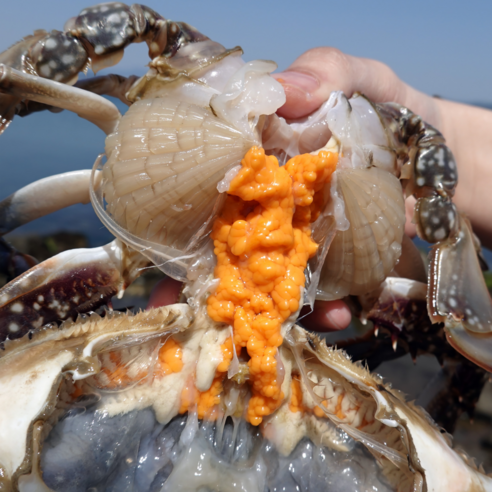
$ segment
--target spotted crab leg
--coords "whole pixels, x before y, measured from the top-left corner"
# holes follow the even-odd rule
[[[92,249],[76,249],[61,253],[33,267],[0,289],[0,342],[8,338],[17,338],[32,330],[50,322],[69,318],[79,313],[93,310],[106,303],[116,294],[122,294],[123,290],[140,274],[142,268],[149,264],[148,260],[116,239],[108,245]],[[61,209],[77,203],[88,203],[90,199],[89,182],[93,173],[87,169],[53,176],[39,180],[19,190],[0,203],[0,234],[4,234],[23,224]],[[95,174],[93,178],[97,181],[99,175]]]
[[[488,371],[492,371],[492,305],[490,296],[482,274],[479,261],[477,257],[474,236],[469,223],[463,216],[458,216],[459,225],[458,230],[446,240],[435,246],[432,250],[429,277],[429,313],[432,320],[444,322],[446,330],[447,339],[454,348],[468,358]]]
[[[127,248],[120,240],[115,240],[107,245],[91,249],[76,249],[63,252],[35,266],[0,289],[0,340],[20,338],[28,332],[51,322],[70,318],[77,314],[93,310],[107,303],[115,294],[122,294],[125,288],[140,275],[142,269],[150,264],[141,254]]]
[[[396,140],[402,143],[396,151],[404,162],[400,178],[407,180],[406,195],[412,194],[417,198],[414,219],[419,237],[434,245],[431,253],[428,283],[427,306],[430,319],[435,323],[444,321],[448,340],[456,350],[486,370],[492,370],[492,301],[482,275],[481,264],[485,267],[479,243],[467,219],[460,214],[452,201],[458,178],[455,159],[442,134],[406,108],[392,103],[375,105],[383,120],[394,120],[387,126],[398,135]]]
[[[71,110],[99,126],[107,133],[113,131],[120,117],[117,108],[110,102],[99,96],[101,87],[97,88],[97,83],[89,82],[89,87],[82,85],[84,90],[69,86],[75,83],[79,73],[91,66],[94,71],[117,64],[123,55],[124,48],[132,43],[146,42],[149,48],[149,55],[152,60],[157,56],[173,56],[183,44],[209,39],[187,24],[168,21],[147,6],[136,4],[129,6],[119,2],[110,2],[84,9],[78,16],[67,21],[64,32],[56,31],[48,32],[39,30],[0,54],[0,106],[0,134],[8,126],[15,114],[27,114],[25,100]],[[104,92],[115,90],[125,103],[124,93],[135,79],[130,78],[126,81],[106,78],[102,83]],[[174,73],[169,73],[170,77],[177,76],[179,69]]]

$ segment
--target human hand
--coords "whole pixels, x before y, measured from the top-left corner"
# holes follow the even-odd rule
[[[457,161],[459,178],[459,183],[453,200],[460,211],[465,213],[471,220],[474,230],[484,246],[492,249],[492,195],[489,190],[492,183],[492,137],[492,111],[431,97],[413,88],[401,80],[389,67],[378,61],[350,56],[345,54],[334,48],[324,47],[310,50],[302,55],[284,72],[272,75],[283,84],[287,99],[286,104],[276,112],[287,119],[301,118],[310,114],[326,101],[332,91],[341,90],[349,97],[355,92],[361,92],[375,102],[395,102],[407,107],[442,132]],[[407,218],[405,232],[411,237],[416,235],[416,227],[411,221],[416,200],[410,196],[406,201]]]
[[[334,48],[326,47],[311,49],[299,57],[286,71],[272,75],[283,85],[287,99],[285,105],[276,112],[287,119],[297,119],[308,115],[317,109],[321,104],[327,100],[332,91],[342,90],[349,98],[356,92],[361,92],[374,102],[396,102],[410,108],[416,113],[421,115],[427,121],[435,125],[438,119],[435,104],[435,99],[414,89],[403,82],[397,76],[389,67],[378,61],[350,56],[345,54]],[[407,218],[405,228],[405,233],[411,237],[416,236],[416,228],[412,221],[415,198],[409,197],[406,202],[406,210]]]
[[[309,115],[327,100],[332,91],[341,90],[350,98],[355,92],[361,92],[375,102],[394,101],[411,108],[419,114],[425,114],[424,119],[435,124],[435,99],[415,90],[400,80],[390,68],[377,61],[353,57],[345,54],[336,49],[326,47],[312,49],[302,55],[284,72],[272,75],[283,85],[286,95],[286,104],[276,112],[287,119],[296,119]],[[316,301],[314,311],[304,318],[303,323],[310,329],[317,331],[328,331],[345,328],[350,322],[350,312],[343,300],[335,301]],[[406,208],[407,216],[405,232],[412,237],[416,234],[416,229],[411,220],[415,203],[412,197],[407,199]]]
[[[418,91],[405,83],[387,66],[379,61],[356,57],[345,54],[335,48],[327,47],[313,48],[302,55],[285,71],[272,75],[283,85],[287,99],[285,105],[276,112],[287,119],[301,118],[310,114],[329,98],[331,92],[341,90],[350,98],[355,92],[361,92],[374,102],[396,102],[409,108],[432,125],[438,126],[439,120],[439,112],[436,106],[436,99]]]

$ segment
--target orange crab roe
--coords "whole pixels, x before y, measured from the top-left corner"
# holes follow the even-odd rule
[[[220,402],[220,399],[223,388],[222,382],[224,378],[224,375],[220,374],[216,375],[209,389],[203,392],[198,391],[195,386],[192,378],[188,381],[183,390],[181,396],[181,404],[179,412],[181,414],[186,413],[195,406],[196,406],[197,415],[199,419],[215,420],[217,416],[217,406]]]
[[[276,354],[282,342],[281,324],[300,308],[301,289],[305,284],[304,271],[308,261],[316,252],[318,246],[311,238],[310,224],[318,218],[323,202],[323,189],[329,181],[338,161],[338,154],[321,151],[317,156],[306,154],[294,157],[284,167],[280,167],[276,158],[265,154],[262,148],[252,147],[242,161],[242,168],[231,183],[222,213],[214,223],[212,234],[217,262],[215,277],[221,279],[217,291],[208,298],[208,314],[215,321],[233,325],[234,343],[238,354],[244,346],[249,356],[250,385],[252,393],[247,412],[247,420],[254,425],[258,425],[281,404],[284,397],[277,371]]]
[[[211,386],[208,390],[201,392],[196,389],[193,379],[190,379],[183,389],[181,396],[181,404],[179,413],[183,414],[195,405],[197,410],[198,418],[202,419],[206,418],[213,421],[217,416],[216,408],[220,401],[221,395],[223,391],[223,387],[222,382],[225,376],[233,356],[232,340],[230,337],[221,345],[222,359],[218,366]]]
[[[182,350],[179,344],[171,338],[168,338],[164,344],[160,349],[158,355],[158,367],[156,370],[156,375],[164,376],[172,373],[176,373],[181,371],[183,367],[182,356]]]
[[[304,413],[306,410],[305,406],[303,405],[303,401],[302,390],[299,376],[293,376],[291,382],[291,395],[289,404],[289,408],[292,413],[300,412]]]

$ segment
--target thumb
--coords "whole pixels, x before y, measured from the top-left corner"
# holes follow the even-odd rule
[[[350,98],[354,92],[361,92],[375,102],[395,101],[407,106],[407,94],[410,87],[403,83],[390,68],[378,61],[350,56],[343,53],[337,49],[328,47],[322,47],[310,50],[301,55],[286,71],[272,75],[283,85],[286,95],[286,103],[278,110],[278,114],[288,119],[300,118],[308,115],[318,108],[329,96],[332,91],[341,90]]]

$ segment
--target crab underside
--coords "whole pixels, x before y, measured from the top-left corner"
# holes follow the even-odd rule
[[[356,491],[492,491],[492,481],[471,460],[452,449],[450,438],[428,414],[368,371],[383,361],[409,352],[415,357],[428,352],[454,366],[450,387],[428,405],[438,423],[451,431],[463,410],[471,413],[491,367],[492,304],[481,273],[480,245],[467,220],[451,202],[457,182],[457,166],[442,134],[406,108],[393,103],[375,104],[359,93],[348,99],[339,91],[305,120],[288,122],[274,114],[285,101],[284,87],[270,75],[277,65],[261,60],[244,63],[239,47],[228,51],[187,24],[168,21],[146,6],[109,3],[85,9],[60,32],[36,31],[0,55],[0,133],[5,130],[15,114],[24,116],[35,111],[69,109],[106,132],[106,161],[101,154],[91,170],[61,174],[33,183],[0,202],[0,234],[75,203],[92,203],[100,220],[117,238],[104,247],[66,251],[39,264],[2,241],[0,255],[13,279],[0,292],[0,490],[41,491]],[[363,338],[339,344],[347,351],[331,347],[298,325],[303,306],[312,308],[315,300],[346,300],[356,317],[374,324]],[[183,284],[182,303],[135,313],[113,311],[110,302],[147,269],[156,267]],[[79,71],[114,65],[131,42],[147,42],[151,60],[149,72],[141,78],[110,75],[76,83]],[[405,215],[404,194],[416,196],[415,220],[419,236],[432,244],[428,277],[420,255],[404,232]],[[124,116],[101,94],[118,97],[131,107]]]

